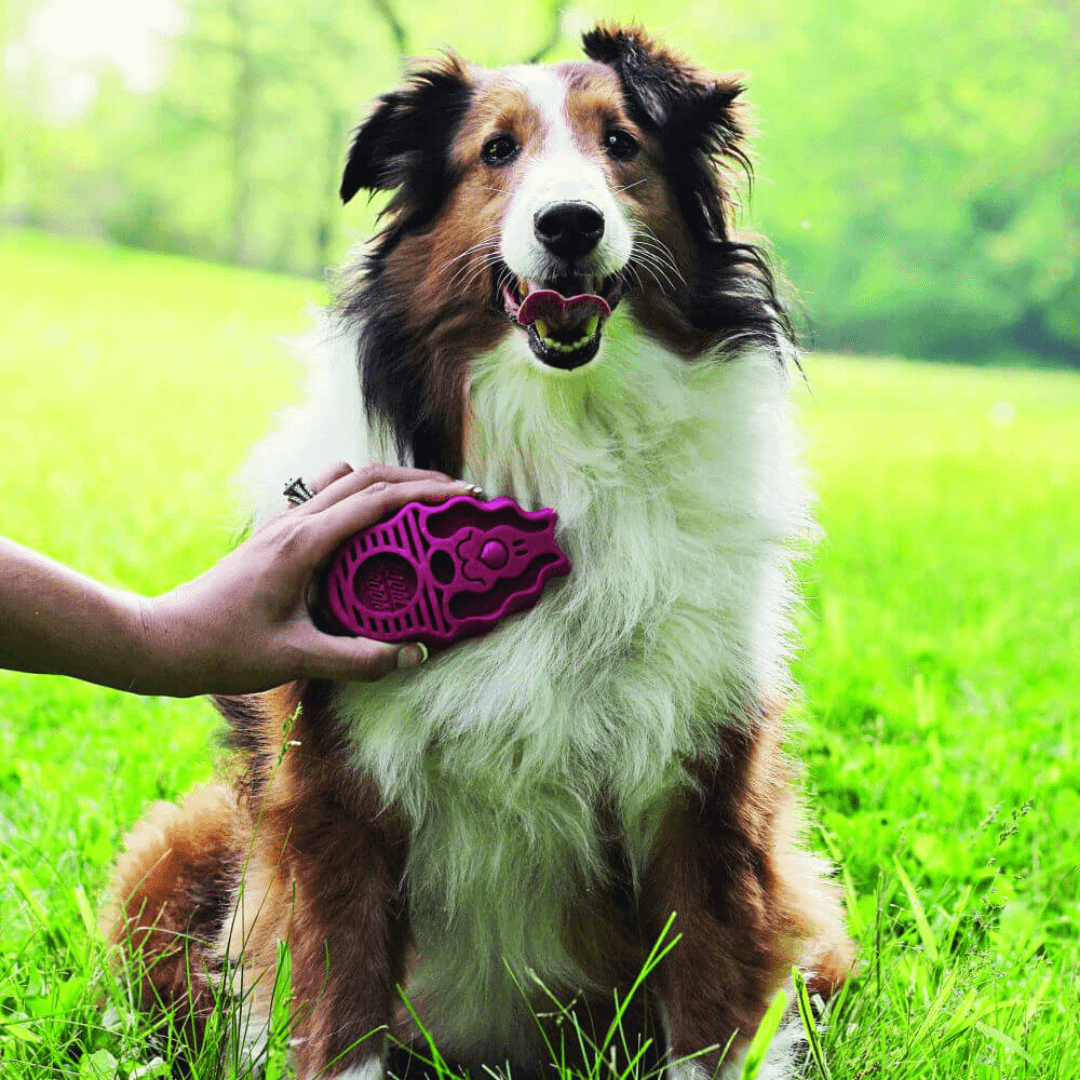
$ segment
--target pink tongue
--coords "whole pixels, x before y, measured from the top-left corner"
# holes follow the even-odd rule
[[[515,314],[516,321],[523,326],[531,326],[539,317],[554,325],[576,325],[595,315],[606,319],[611,313],[611,308],[602,297],[591,294],[584,294],[568,298],[553,290],[533,290],[523,301]]]

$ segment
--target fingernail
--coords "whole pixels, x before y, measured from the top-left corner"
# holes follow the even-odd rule
[[[476,497],[484,497],[485,493],[482,488],[471,483],[468,487],[469,492]]]
[[[403,647],[398,651],[396,659],[396,666],[398,670],[411,670],[419,667],[428,659],[429,651],[426,645],[422,642]]]

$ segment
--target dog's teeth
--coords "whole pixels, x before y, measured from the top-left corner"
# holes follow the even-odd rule
[[[582,325],[580,335],[576,340],[568,343],[551,336],[552,331],[547,322],[541,318],[535,319],[532,325],[541,341],[546,348],[561,353],[571,353],[586,347],[595,336],[601,320],[597,314],[587,319]]]

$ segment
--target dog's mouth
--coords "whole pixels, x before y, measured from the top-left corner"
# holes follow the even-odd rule
[[[604,277],[593,275],[563,275],[541,283],[513,277],[502,285],[501,296],[504,308],[511,321],[526,330],[530,347],[535,357],[546,365],[565,370],[577,369],[592,360],[598,352],[604,323],[617,305],[625,289],[625,279],[620,273]]]

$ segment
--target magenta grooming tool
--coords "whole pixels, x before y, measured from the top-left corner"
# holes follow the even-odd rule
[[[506,616],[534,606],[550,578],[570,573],[571,563],[554,539],[555,510],[524,511],[508,496],[483,502],[462,494],[436,506],[410,502],[388,520],[355,534],[335,554],[324,577],[324,610],[341,632],[387,642],[418,641],[433,647],[445,647],[461,639],[487,632]]]

